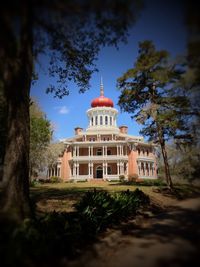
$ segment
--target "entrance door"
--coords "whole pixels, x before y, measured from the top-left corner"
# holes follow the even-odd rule
[[[96,168],[96,178],[102,179],[103,177],[103,171],[102,166],[100,166]]]

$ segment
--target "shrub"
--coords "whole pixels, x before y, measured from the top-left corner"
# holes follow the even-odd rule
[[[117,222],[130,216],[133,215],[140,206],[145,205],[149,203],[149,197],[144,194],[143,192],[138,189],[134,190],[136,191],[131,192],[128,190],[124,192],[118,193],[111,195],[106,191],[98,191],[96,190],[87,192],[82,198],[75,206],[77,210],[81,217],[81,221],[83,225],[83,229],[87,229],[92,233],[96,233],[104,229],[109,225],[115,222]]]
[[[80,215],[81,217],[82,223],[85,225],[82,227],[89,230],[90,228],[91,233],[97,232],[103,229],[111,220],[113,203],[113,199],[109,193],[105,191],[97,191],[96,189],[93,191],[89,191],[85,193],[85,194],[79,202],[75,205],[76,209]]]
[[[163,186],[167,184],[161,179],[145,179],[139,183],[142,185],[145,186]]]
[[[62,181],[60,177],[55,176],[51,176],[50,179],[50,183],[58,183]]]
[[[124,175],[120,175],[119,178],[120,182],[124,182],[125,180],[125,176]]]
[[[136,182],[139,177],[138,174],[130,174],[128,177],[128,181],[131,182]]]
[[[45,214],[34,220],[27,219],[21,224],[16,227],[8,224],[7,221],[0,220],[0,228],[4,229],[0,235],[1,247],[0,245],[1,265],[3,266],[16,267],[14,266],[27,267],[36,266],[40,267],[45,266],[63,266],[62,259],[74,258],[78,256],[80,252],[88,242],[95,240],[96,234],[111,224],[127,218],[135,213],[140,206],[149,203],[149,198],[137,188],[134,192],[129,190],[111,195],[106,191],[97,191],[97,190],[86,192],[81,199],[76,205],[76,211],[71,213],[60,213],[54,212]]]
[[[40,182],[36,180],[31,180],[29,184],[31,188],[32,187],[36,187],[34,186],[40,185]]]

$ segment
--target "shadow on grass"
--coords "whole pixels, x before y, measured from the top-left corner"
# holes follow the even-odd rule
[[[199,197],[200,195],[200,187],[193,186],[184,184],[185,185],[175,185],[173,189],[171,191],[169,188],[165,187],[158,187],[153,189],[153,192],[162,194],[164,196],[170,197],[179,200],[181,200],[189,198]]]
[[[173,189],[171,190],[168,188],[164,182],[157,180],[153,181],[149,181],[135,182],[126,181],[113,183],[108,185],[113,186],[126,186],[143,187],[147,187],[151,188],[152,186],[152,190],[154,193],[158,193],[164,196],[179,200],[181,200],[189,198],[199,197],[200,195],[200,187],[188,184],[175,184]]]
[[[75,198],[80,197],[87,191],[91,190],[95,190],[94,189],[90,187],[78,188],[60,188],[62,189],[57,188],[39,187],[34,187],[36,188],[31,188],[31,197],[36,201],[48,198],[49,199],[63,199],[71,197]]]

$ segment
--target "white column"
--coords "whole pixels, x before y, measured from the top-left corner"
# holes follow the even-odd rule
[[[103,161],[103,179],[105,175],[105,163]]]
[[[91,148],[91,156],[93,156],[93,145]]]
[[[103,153],[103,158],[105,154],[104,152],[106,152],[104,150],[105,146],[102,147]]]
[[[107,161],[105,164],[105,174],[107,178]]]
[[[89,179],[91,174],[90,171],[90,163],[88,163],[88,173]]]
[[[122,162],[120,162],[120,174],[123,174],[122,169]]]
[[[92,177],[91,178],[95,177],[94,176],[94,166],[92,165],[94,165],[92,161],[91,166],[91,175]]]
[[[107,146],[105,146],[105,156],[107,156]]]
[[[88,150],[88,155],[90,158],[91,154],[91,147],[89,145]]]
[[[79,162],[77,165],[77,175],[79,178]]]
[[[117,162],[117,173],[118,177],[120,173],[119,166],[119,162]]]
[[[73,166],[73,175],[75,178],[76,174],[76,163],[74,161]]]
[[[126,175],[128,175],[128,161],[126,164]]]
[[[79,145],[77,148],[77,155],[79,158]]]

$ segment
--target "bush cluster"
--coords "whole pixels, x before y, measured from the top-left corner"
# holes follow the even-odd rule
[[[94,241],[97,233],[103,230],[110,225],[118,222],[129,217],[129,216],[134,215],[138,208],[145,204],[149,203],[149,198],[137,188],[134,192],[128,191],[119,193],[111,194],[106,191],[90,191],[84,194],[80,201],[76,205],[76,211],[71,213],[57,213],[59,212],[48,213],[34,220],[27,219],[19,226],[15,227],[11,227],[6,223],[0,220],[0,226],[3,230],[0,239],[1,246],[0,251],[1,262],[2,266],[7,266],[12,267],[16,266],[25,267],[62,266],[64,262],[71,258],[77,257],[80,252],[89,243]]]
[[[127,218],[131,215],[135,214],[138,208],[144,205],[149,203],[149,197],[140,190],[136,189],[135,191],[129,191],[129,190],[111,195],[106,191],[98,191],[94,190],[93,192],[90,191],[86,193],[80,201],[76,204],[76,208],[81,217],[81,221],[85,224],[84,225],[85,230],[88,226],[91,232],[96,233],[104,229],[111,224]]]

